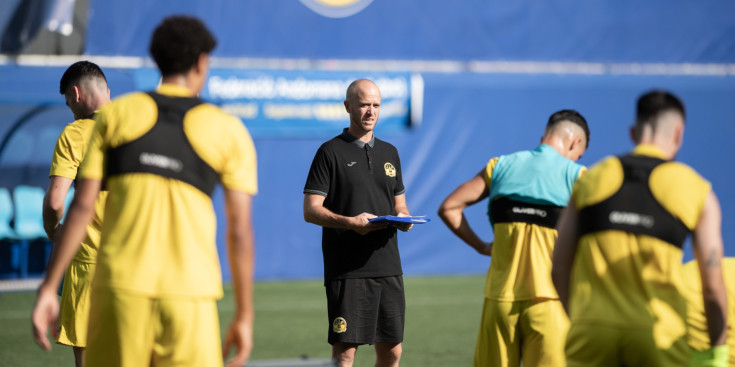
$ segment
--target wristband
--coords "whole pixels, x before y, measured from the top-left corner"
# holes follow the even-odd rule
[[[729,349],[727,345],[721,345],[702,351],[693,350],[690,361],[690,367],[728,367],[729,357]]]

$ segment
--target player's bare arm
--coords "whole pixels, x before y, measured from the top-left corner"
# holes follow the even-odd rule
[[[693,232],[693,247],[699,266],[702,284],[705,311],[710,339],[712,347],[725,344],[727,333],[727,302],[726,287],[724,283],[721,264],[723,253],[723,244],[721,234],[721,211],[719,203],[714,192],[710,192],[708,196],[699,222]]]
[[[480,254],[490,256],[492,249],[492,242],[486,242],[479,238],[466,219],[464,213],[464,209],[488,197],[489,191],[484,179],[484,170],[481,170],[477,175],[457,188],[443,201],[438,210],[438,214],[451,231]]]
[[[557,291],[560,300],[567,314],[569,314],[568,304],[569,298],[569,286],[572,267],[577,248],[579,238],[578,233],[578,210],[573,201],[570,201],[566,207],[562,211],[557,225],[558,235],[552,258],[552,282]]]
[[[66,196],[72,183],[71,179],[59,176],[51,176],[49,186],[44,197],[42,214],[44,230],[51,241],[54,241],[55,235],[59,228],[60,222],[63,217],[65,209],[65,202]]]
[[[236,309],[235,316],[226,333],[223,349],[223,357],[227,358],[232,346],[236,351],[236,355],[227,361],[226,366],[243,366],[249,358],[253,345],[253,328],[254,312],[253,301],[254,237],[252,223],[252,197],[244,192],[228,189],[224,189],[227,214],[227,236],[228,256],[232,273],[232,283],[235,296]]]
[[[304,197],[303,212],[305,221],[311,223],[324,227],[333,228],[349,229],[363,235],[377,229],[381,229],[386,227],[386,223],[374,223],[368,220],[377,216],[370,213],[362,213],[353,217],[342,216],[331,211],[324,206],[325,197],[321,195],[307,193]]]
[[[405,194],[404,194],[394,196],[394,209],[395,215],[400,217],[404,217],[411,216],[407,205]],[[393,224],[396,228],[404,232],[408,231],[413,227],[413,223],[402,223],[400,224]]]
[[[51,348],[47,335],[49,326],[54,334],[56,330],[55,326],[59,310],[59,303],[57,293],[63,274],[80,247],[86,235],[86,227],[92,219],[94,212],[94,207],[101,185],[101,180],[84,179],[75,195],[70,207],[66,222],[58,236],[55,248],[50,257],[45,277],[39,288],[37,297],[32,314],[32,322],[35,340],[38,345],[47,350]]]

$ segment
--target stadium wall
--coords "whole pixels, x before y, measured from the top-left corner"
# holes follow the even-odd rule
[[[732,140],[735,136],[735,76],[726,71],[704,75],[661,73],[484,72],[423,73],[423,103],[421,124],[381,130],[380,122],[375,135],[393,143],[400,151],[409,207],[415,215],[428,214],[434,221],[398,235],[405,272],[410,275],[475,274],[485,272],[490,259],[478,255],[452,235],[435,215],[440,203],[454,188],[480,171],[489,158],[502,154],[535,147],[538,143],[549,114],[561,108],[577,108],[588,120],[591,127],[591,145],[581,162],[590,165],[607,155],[624,153],[632,147],[627,131],[634,118],[634,104],[638,95],[651,88],[666,88],[681,96],[687,106],[687,127],[685,145],[677,159],[693,166],[714,185],[723,209],[723,231],[727,256],[735,256],[735,192],[731,189],[735,174],[730,165],[735,152]],[[256,234],[256,275],[258,279],[319,278],[322,273],[320,228],[304,222],[302,214],[303,187],[312,157],[321,143],[339,133],[336,127],[308,136],[280,137],[254,134],[258,158],[260,191],[254,200],[254,223]],[[41,67],[6,65],[0,67],[0,84],[13,88],[0,88],[0,141],[8,139],[0,156],[0,186],[9,187],[23,183],[46,188],[47,174],[55,137],[72,117],[58,92],[57,84],[64,67]],[[156,84],[157,79],[152,69],[105,67],[114,96]],[[492,239],[484,202],[470,209],[467,216],[483,238]],[[230,278],[222,234],[224,229],[221,190],[216,190],[215,209],[219,218],[218,243],[225,280]],[[21,127],[8,134],[21,118],[27,118]],[[687,245],[686,259],[692,258],[691,249]],[[345,112],[342,125],[347,126],[349,118]],[[380,74],[365,72],[367,76]]]
[[[686,0],[515,1],[489,0],[448,1],[444,0],[188,0],[166,1],[126,0],[88,0],[76,0],[70,36],[57,29],[59,44],[46,47],[64,54],[64,44],[83,37],[83,55],[61,58],[0,54],[0,188],[25,184],[46,188],[48,167],[55,138],[72,117],[58,92],[58,79],[67,65],[85,57],[105,68],[113,96],[155,86],[159,78],[146,52],[152,28],[170,14],[193,14],[205,20],[219,41],[211,64],[219,81],[234,79],[308,81],[334,78],[338,85],[351,78],[368,77],[396,82],[381,89],[408,92],[391,94],[391,112],[385,111],[375,134],[395,144],[400,152],[411,213],[431,215],[434,221],[399,235],[405,273],[413,275],[483,273],[490,262],[459,242],[434,215],[439,204],[456,186],[476,174],[490,157],[537,145],[548,115],[561,108],[574,108],[585,114],[593,130],[590,148],[581,161],[588,166],[608,154],[620,154],[631,148],[626,128],[633,122],[636,96],[651,88],[667,88],[680,95],[687,105],[688,122],[685,145],[678,158],[698,169],[712,183],[721,201],[726,255],[735,256],[735,195],[730,188],[735,175],[729,164],[735,153],[735,124],[735,2],[724,0],[701,2]],[[260,99],[246,93],[233,101],[206,90],[203,96],[238,113],[253,134],[258,154],[260,194],[253,200],[257,250],[256,276],[260,279],[319,278],[322,270],[319,228],[302,221],[302,189],[311,160],[318,146],[347,125],[347,114],[339,115],[339,100],[314,98],[329,118],[259,120],[271,101],[289,103],[298,116],[300,100]],[[56,0],[34,1],[9,0],[0,3],[1,48],[33,50],[32,34],[51,31],[72,13],[58,14],[57,10],[74,2]],[[469,209],[468,218],[485,239],[491,236],[483,204]],[[215,209],[220,219],[224,218],[220,190],[215,193]],[[221,256],[225,254],[220,222],[218,244]],[[225,279],[230,277],[227,261],[222,262]],[[693,257],[688,246],[684,259]],[[245,91],[254,84],[241,83]]]
[[[484,60],[591,62],[735,63],[735,29],[732,16],[735,12],[735,2],[724,0],[693,1],[689,0],[597,0],[593,1],[501,0],[344,0],[336,1],[314,0],[187,0],[165,1],[130,0],[91,0],[85,51],[92,55],[146,56],[148,40],[152,30],[163,17],[170,14],[195,14],[211,26],[219,41],[215,57],[230,57],[317,59]]]

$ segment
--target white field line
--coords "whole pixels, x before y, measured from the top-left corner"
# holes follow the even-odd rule
[[[483,301],[483,296],[481,292],[476,295],[468,295],[449,297],[429,297],[407,298],[407,308],[416,307],[449,306],[462,305],[481,305]],[[256,313],[282,312],[326,310],[326,300],[319,301],[297,302],[282,302],[276,301],[256,304]],[[7,320],[11,320],[30,319],[31,314],[31,310],[0,310],[0,321]],[[234,304],[230,302],[224,302],[219,305],[219,312],[234,312]]]

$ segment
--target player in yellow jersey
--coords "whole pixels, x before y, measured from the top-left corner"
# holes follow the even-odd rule
[[[586,150],[589,140],[589,130],[586,120],[575,110],[562,110],[551,115],[540,145],[536,148],[494,158],[473,178],[463,184],[447,197],[440,207],[438,214],[454,233],[481,254],[493,256],[487,277],[482,320],[475,350],[474,367],[520,366],[562,366],[564,361],[563,348],[568,322],[550,279],[551,254],[556,236],[555,226],[561,207],[568,202],[573,184],[586,168],[576,162]],[[477,236],[464,217],[464,209],[489,197],[488,212],[494,235],[494,242],[486,243]]]
[[[84,227],[92,218],[94,200],[104,180],[109,193],[107,201],[95,276],[92,285],[88,343],[85,358],[86,366],[223,366],[223,357],[233,345],[238,352],[227,364],[240,367],[248,360],[252,345],[253,237],[251,219],[251,198],[257,191],[255,148],[247,130],[240,120],[197,98],[206,81],[210,56],[217,42],[203,23],[193,17],[175,16],[164,19],[151,38],[150,51],[162,75],[161,84],[157,91],[132,93],[116,99],[100,111],[87,154],[80,170],[81,180],[39,292],[32,316],[36,342],[48,349],[47,328],[56,319],[58,304],[55,295],[63,270],[73,257],[84,234]],[[235,318],[230,325],[222,349],[216,300],[222,296],[222,280],[215,242],[216,220],[211,198],[217,181],[223,185],[227,219],[227,240],[236,306]]]
[[[65,96],[66,103],[74,115],[75,121],[64,128],[56,144],[51,165],[49,186],[43,201],[43,218],[44,228],[50,240],[54,240],[64,214],[65,199],[73,181],[77,178],[78,169],[85,155],[94,126],[93,114],[110,101],[110,93],[104,73],[97,65],[88,61],[80,61],[69,66],[60,80],[60,93]],[[92,222],[87,226],[86,237],[81,243],[81,247],[67,269],[63,285],[57,339],[57,343],[72,346],[75,358],[76,366],[83,366],[83,356],[87,341],[87,328],[90,285],[94,272],[100,236],[102,218],[106,193],[102,191],[95,205],[95,213]]]
[[[704,367],[713,365],[709,361],[713,356],[704,355],[710,348],[707,321],[702,300],[702,290],[698,264],[693,259],[684,265],[684,278],[685,287],[681,290],[687,300],[688,345],[695,351],[693,357],[689,364],[690,367]],[[723,277],[727,288],[728,308],[728,330],[727,343],[729,351],[729,367],[735,367],[735,306],[735,262],[735,258],[727,257],[722,259]]]
[[[687,345],[686,302],[682,294],[682,246],[688,233],[693,233],[693,246],[700,268],[709,335],[709,354],[727,357],[726,335],[727,303],[721,265],[723,249],[721,234],[721,211],[711,185],[688,166],[672,161],[683,143],[685,111],[682,102],[670,92],[653,91],[640,96],[637,106],[637,120],[630,132],[636,146],[629,155],[606,158],[589,170],[575,185],[571,200],[560,217],[558,239],[554,250],[552,276],[560,298],[570,318],[571,325],[565,348],[568,366],[686,366],[691,352]]]

